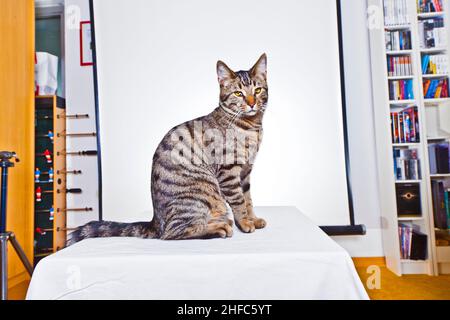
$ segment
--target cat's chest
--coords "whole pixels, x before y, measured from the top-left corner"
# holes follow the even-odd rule
[[[259,146],[261,142],[263,136],[263,132],[262,128],[260,129],[244,129],[239,127],[235,127],[235,128],[227,130],[227,137],[232,139],[233,138],[237,140],[238,141],[243,142],[245,141],[250,142]]]

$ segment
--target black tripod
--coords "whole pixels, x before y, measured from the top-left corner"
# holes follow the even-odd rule
[[[14,249],[31,277],[33,270],[33,268],[16,238],[13,232],[6,231],[6,216],[7,194],[7,190],[8,168],[14,167],[14,163],[9,160],[14,158],[16,162],[20,162],[15,152],[1,151],[0,154],[1,180],[1,188],[0,235],[0,266],[1,264],[0,275],[1,300],[7,300],[8,288],[8,283],[7,285],[8,277],[7,248],[8,241],[10,241]]]

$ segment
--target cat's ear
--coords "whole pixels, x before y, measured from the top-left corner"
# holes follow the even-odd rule
[[[252,76],[261,76],[265,78],[266,78],[267,72],[267,57],[265,53],[258,59],[258,60],[254,66],[250,69],[250,72]]]
[[[231,80],[235,78],[236,78],[236,74],[223,62],[222,61],[218,61],[217,64],[217,74],[219,83],[222,85]]]

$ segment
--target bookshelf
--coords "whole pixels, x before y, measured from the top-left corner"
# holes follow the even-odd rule
[[[450,247],[446,241],[450,236],[449,230],[436,227],[443,223],[437,221],[435,205],[437,202],[435,196],[436,181],[441,182],[445,188],[450,188],[450,174],[446,172],[432,172],[433,160],[429,158],[435,145],[448,143],[450,139],[450,99],[448,93],[450,65],[449,48],[450,36],[450,0],[368,0],[369,14],[375,14],[377,23],[369,25],[371,53],[374,111],[381,215],[382,238],[388,268],[399,276],[406,274],[423,274],[434,275],[450,273]],[[421,258],[407,250],[410,241],[425,246],[427,255]],[[405,213],[405,203],[413,204],[417,212]],[[428,2],[434,4],[426,7],[420,5]],[[403,228],[403,236],[399,236],[399,227]],[[433,36],[427,38],[426,33]]]

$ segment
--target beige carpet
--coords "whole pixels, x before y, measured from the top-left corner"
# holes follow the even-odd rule
[[[399,277],[392,273],[385,267],[380,267],[381,271],[381,286],[380,290],[372,290],[366,289],[371,299],[376,300],[450,300],[450,275],[444,275],[436,277],[433,277],[425,275],[406,275]],[[358,273],[364,285],[366,286],[366,280],[371,275],[367,273],[367,267],[357,267]]]

